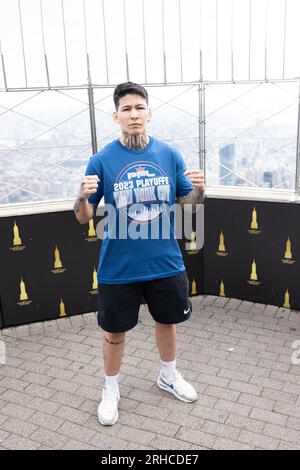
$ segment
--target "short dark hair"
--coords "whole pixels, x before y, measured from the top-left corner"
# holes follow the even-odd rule
[[[138,84],[130,82],[126,82],[120,84],[116,86],[113,97],[116,110],[118,109],[120,98],[128,94],[137,94],[143,97],[148,105],[148,93],[146,89],[142,86]]]

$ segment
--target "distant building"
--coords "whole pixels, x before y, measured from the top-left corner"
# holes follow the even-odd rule
[[[263,187],[272,188],[274,185],[275,173],[272,171],[265,171],[263,174],[263,180],[262,185]]]
[[[234,173],[235,165],[235,144],[230,144],[223,147],[219,149],[219,185],[235,186],[235,177]]]

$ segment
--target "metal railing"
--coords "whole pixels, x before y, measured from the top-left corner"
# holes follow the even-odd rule
[[[141,34],[134,39],[141,41],[143,79],[139,80],[151,91],[164,87],[178,87],[178,92],[173,100],[162,100],[161,106],[170,106],[175,111],[187,112],[173,103],[180,95],[190,89],[194,90],[198,105],[197,113],[187,113],[192,120],[189,128],[197,127],[197,133],[191,137],[197,140],[197,150],[186,143],[187,138],[184,133],[190,124],[179,126],[178,131],[169,135],[167,139],[184,151],[197,156],[199,166],[205,170],[209,159],[214,159],[221,143],[215,147],[214,152],[207,150],[207,122],[212,116],[207,110],[207,90],[224,85],[249,85],[278,86],[282,83],[299,83],[299,92],[290,106],[298,106],[295,122],[296,134],[289,139],[295,139],[295,186],[288,192],[297,198],[300,194],[300,63],[294,74],[288,73],[291,63],[288,52],[292,43],[297,44],[297,32],[292,23],[295,3],[290,0],[259,1],[264,19],[260,31],[262,42],[260,49],[264,59],[260,69],[261,78],[255,78],[253,52],[255,48],[253,31],[257,24],[258,1],[254,0],[227,0],[223,1],[191,0],[187,3],[180,0],[102,0],[94,4],[98,17],[92,21],[91,3],[84,0],[72,0],[72,7],[69,0],[54,0],[50,3],[56,10],[56,20],[61,32],[61,52],[63,56],[64,80],[60,82],[55,81],[55,65],[48,59],[53,53],[50,47],[48,14],[49,5],[46,0],[33,1],[34,20],[40,29],[41,53],[39,57],[39,68],[44,70],[44,78],[39,85],[31,85],[29,77],[28,59],[30,52],[27,39],[28,25],[24,18],[29,3],[22,0],[13,0],[8,8],[0,14],[0,49],[1,59],[0,90],[5,93],[29,92],[29,100],[33,100],[41,93],[53,92],[64,95],[85,105],[79,113],[89,112],[89,138],[83,138],[66,129],[62,131],[61,125],[69,122],[77,115],[73,113],[65,120],[53,125],[20,112],[17,108],[24,101],[22,93],[20,102],[8,107],[1,103],[0,117],[7,113],[30,119],[46,127],[45,132],[56,130],[67,136],[78,139],[79,148],[66,159],[54,163],[38,155],[33,156],[28,147],[29,141],[38,142],[44,132],[37,133],[25,142],[27,146],[1,143],[0,161],[14,152],[48,165],[43,171],[44,176],[55,169],[62,169],[75,178],[77,172],[63,165],[81,153],[95,153],[108,138],[116,134],[111,128],[99,138],[100,123],[96,112],[107,113],[93,95],[99,90],[108,90],[108,95],[112,94],[115,83],[112,72],[110,53],[112,44],[109,32],[115,27],[116,41],[122,45],[123,59],[120,63],[119,81],[134,80],[135,70],[133,63],[135,52],[132,46],[132,14],[136,8]],[[74,9],[82,23],[82,57],[85,57],[86,83],[77,82],[71,72],[72,49],[69,37],[72,31],[69,23],[70,8]],[[4,23],[13,18],[19,23],[19,38],[16,38],[23,71],[23,82],[16,86],[12,83],[12,64],[9,58],[10,52],[8,40],[9,36]],[[239,26],[236,18],[240,8],[245,10],[244,25],[248,25],[244,33],[246,38],[243,52],[247,66],[242,75],[237,70],[238,46],[235,34]],[[95,77],[95,45],[90,35],[94,24],[98,24],[102,40],[102,63],[105,79],[98,83]],[[186,44],[189,38],[195,39],[197,35],[199,47],[194,47],[195,55],[190,59],[199,65],[198,72],[186,72],[184,63],[187,52]],[[278,31],[281,47],[277,52],[275,77],[271,72],[270,65],[271,51],[273,47],[271,32],[276,18],[278,22]],[[24,190],[33,197],[40,197],[39,193],[28,188],[28,183],[16,186],[7,181],[2,181],[0,176],[0,181],[8,190],[6,194]],[[259,186],[223,162],[219,162],[220,167],[239,178],[257,190]],[[179,27],[176,39],[178,47],[171,51],[172,37],[170,30],[170,14]],[[228,67],[230,74],[225,77],[222,56],[222,40],[227,43]],[[150,38],[156,33],[159,55],[153,62]],[[205,28],[207,20],[214,26],[214,44],[210,44]],[[195,10],[195,25],[200,29],[192,34],[185,16],[190,13],[189,22]],[[259,122],[252,126],[253,130],[284,110],[280,108],[271,116],[266,116]],[[161,76],[161,80],[150,79],[153,63],[160,66],[157,76]],[[88,99],[67,94],[79,91],[85,92]],[[235,140],[251,130],[251,126],[234,136]],[[119,28],[112,23],[116,16],[120,17]],[[239,97],[227,102],[226,107],[242,98]],[[235,188],[223,187],[224,191],[234,192]],[[257,154],[264,158],[264,153],[257,149]],[[228,17],[220,19],[226,10]],[[249,150],[252,143],[246,142],[246,146]],[[0,205],[5,196],[0,194]],[[272,193],[281,188],[273,187]],[[225,36],[224,23],[228,30]],[[210,56],[214,57],[213,61],[208,62]],[[221,144],[226,146],[226,138]],[[269,152],[267,157],[273,159]]]

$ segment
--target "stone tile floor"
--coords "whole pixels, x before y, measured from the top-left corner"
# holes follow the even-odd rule
[[[198,402],[191,404],[182,403],[156,386],[159,369],[159,359],[155,343],[153,322],[145,306],[141,307],[139,324],[128,334],[120,381],[121,397],[118,423],[111,427],[102,427],[97,420],[96,413],[103,383],[102,334],[96,324],[96,314],[92,313],[2,330],[0,336],[6,347],[6,363],[0,366],[0,449],[160,449],[164,450],[237,449],[300,449],[300,365],[292,363],[292,354],[300,359],[300,344],[293,350],[292,343],[300,338],[300,312],[272,306],[213,296],[192,297],[193,317],[185,323],[178,325],[178,368],[199,392]]]

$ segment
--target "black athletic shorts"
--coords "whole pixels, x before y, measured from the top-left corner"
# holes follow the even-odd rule
[[[155,321],[164,324],[174,324],[183,322],[191,316],[192,310],[192,305],[189,299],[189,285],[187,276],[185,271],[175,276],[148,281],[138,282],[126,284],[105,284],[99,283],[99,298],[98,321],[99,326],[105,331],[113,333],[119,333],[127,331],[131,329],[137,324],[140,305],[144,298],[148,306],[150,313]]]

